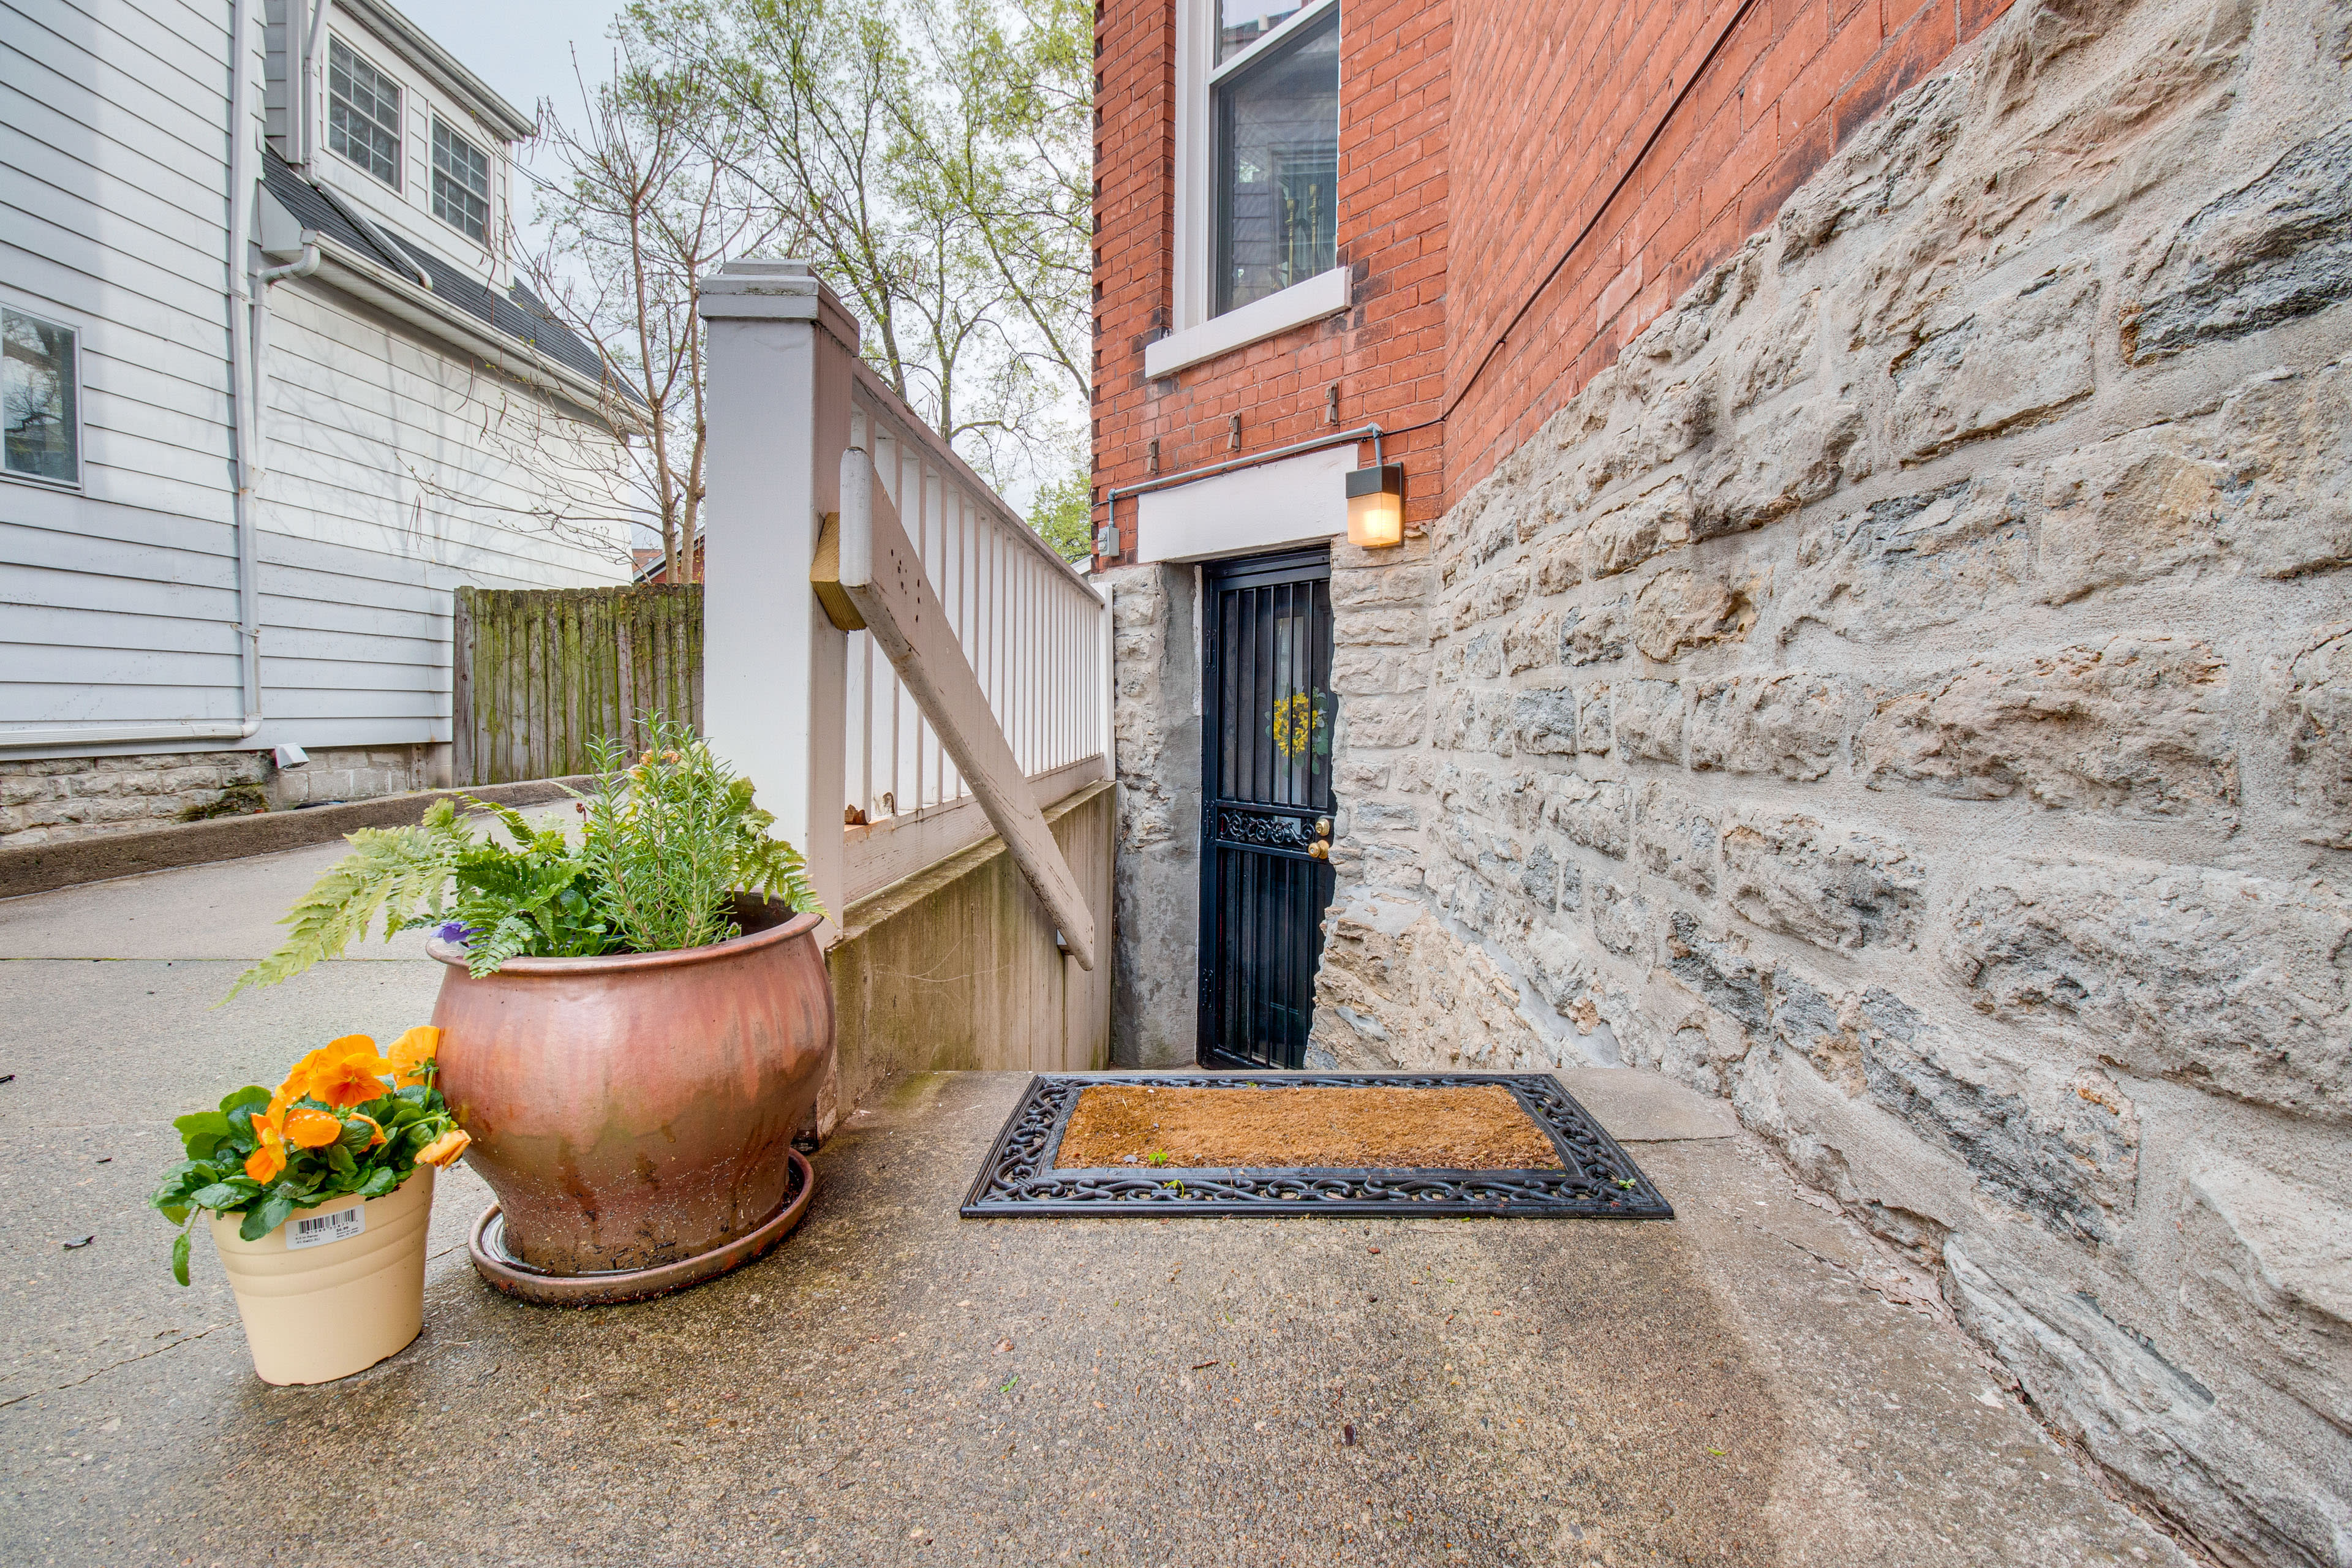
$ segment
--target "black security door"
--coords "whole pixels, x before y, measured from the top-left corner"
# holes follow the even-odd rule
[[[1331,826],[1330,742],[1335,711],[1328,688],[1332,642],[1328,550],[1318,550],[1212,565],[1205,573],[1202,961],[1200,1053],[1202,1063],[1296,1068],[1303,1065],[1324,914],[1335,887],[1328,855]]]

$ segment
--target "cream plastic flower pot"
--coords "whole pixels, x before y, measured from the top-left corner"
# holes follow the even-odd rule
[[[371,1200],[349,1196],[294,1213],[284,1225],[255,1242],[239,1237],[242,1215],[209,1216],[216,1248],[238,1303],[258,1377],[278,1385],[323,1383],[353,1374],[403,1350],[421,1332],[425,1266],[435,1171],[421,1163],[394,1193]],[[345,1214],[361,1210],[356,1230]]]

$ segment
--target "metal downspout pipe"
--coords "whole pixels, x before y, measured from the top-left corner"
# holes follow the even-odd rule
[[[298,114],[298,163],[306,178],[312,177],[316,149],[316,118],[317,50],[331,0],[312,0],[311,15],[304,38],[299,65],[300,100]]]
[[[257,503],[255,489],[259,454],[259,367],[249,253],[256,197],[252,162],[255,140],[251,111],[251,9],[255,0],[231,0],[233,52],[229,156],[230,209],[227,281],[231,328],[229,336],[232,417],[234,423],[236,482],[233,502],[237,552],[238,633],[244,720],[237,738],[250,737],[263,722],[258,647],[261,621],[258,579]]]

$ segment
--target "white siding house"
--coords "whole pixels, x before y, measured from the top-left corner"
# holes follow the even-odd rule
[[[501,241],[512,196],[511,146],[532,124],[382,0],[0,0],[0,333],[5,337],[7,449],[0,472],[0,846],[155,820],[248,779],[278,795],[370,793],[430,782],[451,740],[450,613],[457,586],[578,586],[626,582],[629,493],[615,458],[635,407],[512,276]],[[275,779],[263,758],[285,744],[309,749],[317,771]]]

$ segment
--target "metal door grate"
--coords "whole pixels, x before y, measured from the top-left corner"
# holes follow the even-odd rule
[[[1327,550],[1223,563],[1208,570],[1204,651],[1203,908],[1201,1047],[1202,1060],[1294,1068],[1303,1065],[1322,942],[1321,922],[1335,883],[1324,854],[1329,837],[1331,733],[1336,712],[1329,685],[1332,637]]]

